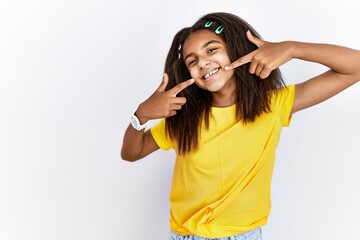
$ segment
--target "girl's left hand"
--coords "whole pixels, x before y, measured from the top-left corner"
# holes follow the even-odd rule
[[[248,31],[246,32],[248,40],[257,46],[259,48],[242,57],[225,67],[225,70],[229,70],[233,69],[250,62],[249,72],[258,76],[263,79],[267,78],[273,70],[284,64],[292,59],[292,46],[291,42],[284,42],[274,43],[265,41],[258,38],[254,36]]]

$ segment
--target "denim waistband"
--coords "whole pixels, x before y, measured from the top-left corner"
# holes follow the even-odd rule
[[[206,238],[194,235],[190,235],[182,236],[184,235],[179,235],[171,231],[170,231],[168,240],[262,240],[262,231],[260,227],[253,230],[251,230],[241,234],[229,237],[219,238]]]

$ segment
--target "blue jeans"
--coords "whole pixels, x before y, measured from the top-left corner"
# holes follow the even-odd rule
[[[199,236],[193,235],[187,235],[185,236],[179,235],[171,231],[170,231],[168,240],[262,240],[262,231],[260,227],[255,229],[235,236],[220,238],[204,238]]]

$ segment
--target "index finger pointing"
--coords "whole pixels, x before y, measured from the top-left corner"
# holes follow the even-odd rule
[[[251,52],[248,54],[238,59],[232,63],[226,66],[225,65],[225,70],[231,70],[238,67],[243,65],[252,61],[253,57],[256,53],[257,50],[256,50],[252,52]]]
[[[168,91],[170,92],[175,96],[180,92],[195,82],[195,80],[194,79],[190,79],[177,85]]]
[[[157,90],[159,92],[164,92],[168,83],[168,76],[165,72],[163,75],[163,80]]]

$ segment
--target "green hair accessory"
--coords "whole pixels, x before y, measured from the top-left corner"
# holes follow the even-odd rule
[[[217,27],[215,31],[216,34],[220,34],[224,29],[225,28],[221,25]],[[209,21],[205,23],[204,26],[204,27],[208,28],[214,23],[211,21]]]
[[[221,25],[222,26],[217,27],[215,31],[216,34],[220,34],[224,29],[225,28]]]
[[[211,21],[209,21],[205,23],[204,27],[208,28],[209,27],[211,26],[213,22]]]

